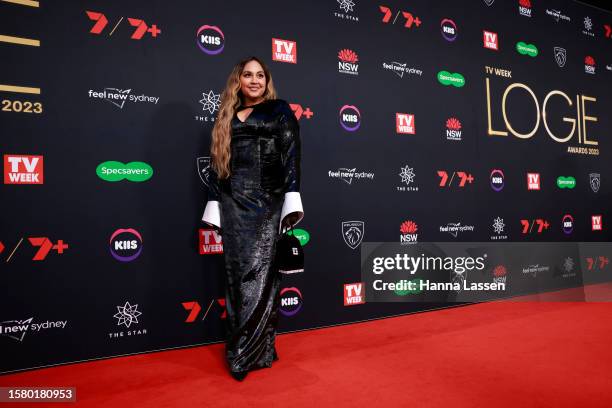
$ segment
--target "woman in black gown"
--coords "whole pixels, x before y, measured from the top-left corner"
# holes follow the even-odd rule
[[[278,235],[287,226],[297,224],[304,216],[299,190],[300,184],[300,148],[299,125],[287,102],[277,99],[270,72],[260,59],[252,57],[237,64],[229,76],[213,131],[211,147],[211,159],[208,200],[202,220],[220,230],[222,234],[227,282],[226,302],[227,322],[226,356],[232,376],[241,381],[250,370],[271,366],[273,361],[278,359],[275,344],[276,327],[280,302],[280,277],[274,257]]]

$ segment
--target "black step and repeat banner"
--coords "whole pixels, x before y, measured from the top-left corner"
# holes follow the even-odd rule
[[[306,273],[283,277],[280,332],[334,325],[447,306],[442,302],[370,303],[360,272],[360,251],[362,242],[610,242],[609,222],[611,197],[612,15],[568,0],[376,1],[357,0],[279,1],[90,1],[0,0],[0,153],[3,159],[0,230],[0,372],[221,341],[225,319],[222,238],[199,222],[206,202],[210,136],[227,76],[236,61],[253,54],[269,63],[280,98],[289,101],[300,124],[303,149],[302,197],[306,215],[296,232],[305,248]],[[612,279],[607,253],[589,255],[594,261],[564,257],[557,267],[532,257],[514,273],[538,277],[538,291]]]

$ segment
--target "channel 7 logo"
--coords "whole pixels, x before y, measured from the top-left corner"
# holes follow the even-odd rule
[[[150,33],[151,37],[155,38],[161,33],[156,24],[152,24],[150,27],[141,19],[127,17],[127,20],[130,25],[135,28],[130,38],[134,40],[140,40],[148,33]],[[103,33],[107,27],[109,22],[104,13],[92,11],[85,11],[89,19],[95,22],[89,32],[92,34],[99,35]],[[120,17],[120,18],[107,35],[112,36],[116,30],[123,21],[125,17]]]

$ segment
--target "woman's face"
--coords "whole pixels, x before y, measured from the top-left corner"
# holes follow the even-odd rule
[[[256,103],[260,101],[266,89],[266,78],[262,66],[256,61],[250,61],[245,66],[240,76],[241,91],[246,103]]]

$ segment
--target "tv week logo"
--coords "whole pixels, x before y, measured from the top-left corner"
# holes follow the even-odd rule
[[[528,173],[527,176],[527,186],[528,190],[540,190],[541,185],[541,181],[540,174],[538,173]]]
[[[29,155],[4,155],[4,184],[43,184],[44,179],[43,166],[43,156]]]
[[[222,239],[221,235],[217,233],[214,229],[199,229],[199,255],[219,254],[223,254],[223,248]]]
[[[499,41],[498,34],[493,32],[485,31],[483,31],[483,37],[484,47],[488,49],[491,49],[497,51],[499,50]]]
[[[283,62],[297,64],[297,43],[294,41],[272,38],[272,57],[273,61]]]
[[[413,114],[400,113],[396,113],[396,132],[399,134],[415,134],[415,118]]]
[[[602,219],[602,215],[593,215],[592,218],[592,231],[601,231],[603,230]]]
[[[361,304],[365,304],[364,288],[363,281],[358,283],[344,284],[344,306],[349,306]]]

